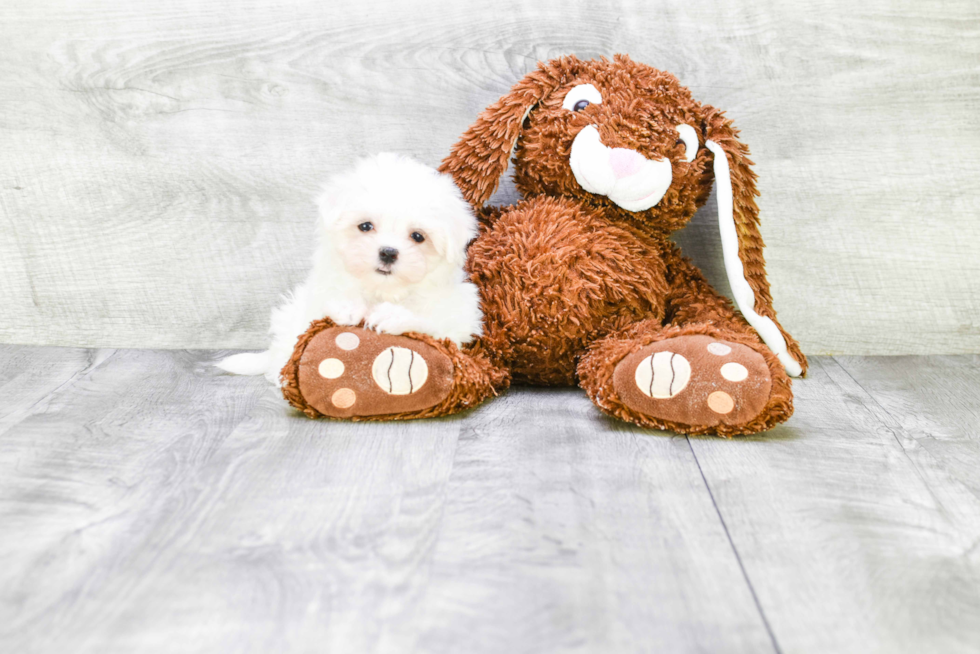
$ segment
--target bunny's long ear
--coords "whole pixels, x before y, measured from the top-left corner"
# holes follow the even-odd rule
[[[751,167],[748,148],[738,140],[738,132],[719,110],[706,106],[708,112],[704,125],[707,148],[712,152],[719,225],[726,271],[735,301],[741,313],[783,364],[788,375],[795,377],[803,375],[807,368],[807,361],[798,344],[778,323],[765,270],[764,245],[759,228],[759,213],[755,198],[758,194],[756,187],[756,176]]]
[[[530,73],[513,87],[510,92],[486,108],[471,126],[466,130],[439,167],[439,172],[451,174],[466,199],[478,210],[494,193],[504,172],[521,131],[524,120],[537,103],[555,86],[555,78],[543,67]]]

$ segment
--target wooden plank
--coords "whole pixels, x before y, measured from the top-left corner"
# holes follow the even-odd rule
[[[517,389],[463,417],[412,423],[358,424],[311,421],[288,408],[264,380],[218,374],[209,364],[222,353],[122,350],[88,367],[0,432],[0,524],[17,538],[0,538],[0,649],[29,652],[235,651],[452,652],[628,651],[973,652],[980,644],[980,506],[975,471],[977,357],[815,360],[810,378],[795,384],[798,414],[765,437],[731,440],[679,437],[639,430],[604,417],[576,389]],[[0,347],[0,391],[17,388],[19,363],[64,362],[72,350]]]
[[[750,146],[760,174],[762,221],[774,294],[783,322],[809,352],[891,353],[972,352],[980,350],[977,256],[980,161],[980,80],[976,65],[980,10],[972,0],[824,0],[804,5],[777,3],[504,0],[482,7],[445,0],[355,2],[211,3],[109,1],[21,0],[0,5],[0,131],[4,150],[0,175],[0,341],[74,345],[164,347],[259,347],[265,345],[269,307],[306,272],[314,215],[311,197],[324,176],[375,150],[396,150],[436,164],[474,117],[540,60],[571,52],[586,58],[622,52],[678,75],[701,100],[729,111]],[[719,286],[725,287],[715,220],[709,208],[680,240]]]
[[[774,651],[773,644],[724,531],[686,439],[634,428],[603,417],[578,389],[518,389],[490,403],[465,423],[446,493],[447,503],[427,589],[411,625],[399,625],[399,634],[413,646],[394,651],[453,652],[613,652]]]
[[[314,647],[335,651],[372,651],[387,626],[412,607],[425,582],[427,565],[438,535],[444,484],[451,469],[460,419],[400,424],[351,424],[311,421],[291,409],[265,380],[216,374],[207,364],[218,356],[207,353],[123,351],[52,402],[44,415],[31,417],[3,436],[3,447],[20,455],[0,473],[1,522],[20,536],[0,543],[0,640],[17,651],[131,652],[136,651],[284,651]]]
[[[156,576],[129,599],[129,604],[98,637],[98,651],[148,651],[163,634],[176,651],[319,651],[338,652],[407,651],[389,643],[392,625],[405,625],[425,587],[433,550],[439,538],[445,482],[451,472],[460,419],[411,423],[359,424],[312,421],[286,407],[271,391],[194,479],[206,504],[193,535],[161,551]],[[201,615],[209,615],[208,628],[202,628]]]
[[[99,365],[112,354],[112,350],[95,351],[76,348],[56,348],[32,346],[0,345],[0,434],[35,411],[43,411],[45,402],[51,395],[68,387],[89,370]]]
[[[980,389],[980,355],[960,356],[902,357],[866,357],[840,356],[833,359],[873,401],[867,405],[882,422],[896,427],[903,436],[914,441],[905,443],[909,452],[918,452],[917,446],[942,449],[960,444],[980,446],[980,403],[977,396]],[[977,481],[977,475],[963,475],[963,482]]]
[[[159,573],[153,563],[188,535],[201,517],[195,473],[255,403],[256,394],[269,386],[258,379],[215,375],[199,356],[179,352],[119,351],[99,365],[88,369],[71,384],[0,435],[0,520],[6,535],[0,542],[0,640],[9,651],[100,651],[99,638],[114,616],[126,610],[129,597]]]
[[[835,361],[866,397],[864,406],[892,433],[932,496],[933,505],[943,518],[939,523],[950,547],[961,552],[968,571],[961,576],[953,569],[947,570],[948,591],[956,598],[956,589],[964,579],[980,580],[980,474],[980,401],[976,398],[980,387],[980,356],[902,357],[834,357]],[[974,626],[972,643],[980,648],[980,628],[967,612],[980,604],[980,586],[975,585],[966,599],[945,604],[951,615],[959,615]]]
[[[919,389],[909,384],[897,419],[862,388],[865,383],[890,388],[901,385],[899,371],[910,375],[915,366],[846,362],[867,374],[853,377],[833,359],[816,358],[809,378],[795,384],[797,410],[790,422],[761,437],[737,440],[691,439],[694,451],[779,646],[784,651],[923,652],[975,652],[980,646],[980,540],[980,502],[974,482],[959,474],[978,463],[975,448],[963,448],[960,467],[945,467],[947,457],[935,457],[904,426],[922,402],[938,408],[942,393],[919,395]],[[951,403],[966,406],[977,375],[966,360],[940,361],[920,364],[956,399]],[[946,430],[962,429],[966,423],[937,417]]]

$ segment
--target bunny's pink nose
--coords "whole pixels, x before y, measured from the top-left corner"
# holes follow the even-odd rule
[[[614,175],[618,178],[623,178],[628,177],[636,173],[641,167],[645,159],[642,155],[633,150],[622,148],[613,148],[609,154],[609,163]]]

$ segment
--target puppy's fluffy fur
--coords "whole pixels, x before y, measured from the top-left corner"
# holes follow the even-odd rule
[[[407,157],[387,152],[359,161],[351,171],[330,178],[319,197],[318,241],[310,275],[271,314],[272,345],[266,352],[234,355],[217,364],[221,369],[238,374],[263,374],[274,383],[279,383],[279,372],[289,359],[299,337],[314,320],[327,316],[340,325],[356,325],[363,320],[369,328],[395,335],[414,330],[463,345],[482,333],[482,318],[478,291],[463,272],[467,244],[478,233],[473,212],[450,177]]]

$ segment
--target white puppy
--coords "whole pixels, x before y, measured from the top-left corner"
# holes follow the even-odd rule
[[[280,371],[289,359],[299,337],[315,319],[328,317],[340,325],[355,325],[364,320],[368,328],[395,335],[414,330],[463,345],[482,333],[482,319],[478,290],[463,273],[466,245],[477,234],[475,216],[450,177],[409,158],[398,154],[384,153],[358,161],[353,170],[330,178],[319,197],[318,241],[310,274],[271,315],[272,345],[266,352],[229,356],[216,365],[236,374],[262,374],[278,385]]]

